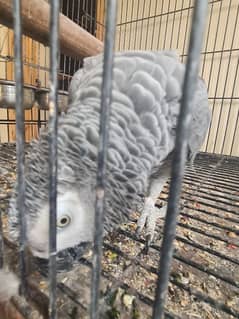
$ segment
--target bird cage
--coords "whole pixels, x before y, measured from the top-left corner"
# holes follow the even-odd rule
[[[239,98],[238,94],[239,36],[239,5],[237,0],[194,1],[190,0],[171,1],[143,0],[96,0],[28,1],[12,1],[0,1],[0,86],[0,213],[0,265],[11,270],[11,277],[15,272],[20,281],[14,277],[13,281],[16,285],[14,295],[7,304],[0,293],[0,317],[7,318],[123,318],[217,318],[230,319],[239,317],[239,270],[238,219],[239,197],[238,188],[239,166]],[[155,210],[168,202],[167,215],[156,222],[156,238],[148,248],[145,233],[139,235],[136,230],[140,214],[133,210],[128,221],[103,237],[104,223],[104,199],[107,194],[107,142],[111,135],[110,115],[114,60],[118,52],[156,52],[161,50],[176,51],[180,59],[186,66],[176,138],[175,148],[170,169],[171,177],[159,194],[155,206]],[[58,124],[68,111],[70,103],[70,86],[73,75],[82,68],[86,57],[103,53],[103,77],[101,95],[101,111],[99,119],[99,151],[97,160],[94,237],[93,246],[86,245],[83,252],[73,247],[56,253],[57,223],[57,148]],[[28,224],[24,205],[26,198],[24,156],[33,156],[30,142],[40,136],[41,129],[47,128],[49,133],[49,204],[50,208],[49,259],[36,258],[29,252],[26,235]],[[211,120],[204,143],[192,163],[186,161],[186,144],[189,117],[198,73],[207,86]],[[20,245],[10,240],[7,226],[9,221],[9,202],[16,179],[19,219]],[[198,127],[203,129],[203,123],[197,123]],[[0,281],[4,279],[0,270]]]

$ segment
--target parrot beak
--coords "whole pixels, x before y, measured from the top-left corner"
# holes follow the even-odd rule
[[[70,271],[73,267],[74,264],[77,264],[86,251],[91,247],[91,243],[89,242],[82,242],[80,244],[70,248],[65,249],[57,253],[56,259],[57,263],[57,273]],[[45,275],[48,274],[48,268],[49,260],[44,258],[35,257],[34,259],[35,259],[37,266],[38,270]]]
[[[89,242],[82,242],[80,244],[70,248],[68,248],[59,252],[57,255],[57,270],[62,271],[66,271],[66,269],[72,268],[74,263],[75,265],[83,256],[86,252],[91,246],[91,243]]]

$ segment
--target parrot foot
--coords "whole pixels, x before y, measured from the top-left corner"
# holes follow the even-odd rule
[[[146,249],[147,251],[154,238],[155,229],[156,221],[159,218],[164,218],[166,214],[167,209],[167,205],[166,205],[159,209],[159,208],[155,207],[155,203],[151,197],[147,197],[145,200],[144,206],[141,215],[139,219],[138,219],[136,232],[139,234],[141,233],[144,227],[145,227],[146,231]]]

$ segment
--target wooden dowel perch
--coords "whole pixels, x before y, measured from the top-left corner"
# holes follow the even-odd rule
[[[72,57],[84,57],[96,55],[103,51],[103,43],[62,14],[60,14],[59,21],[59,39],[61,52]],[[49,33],[50,11],[50,5],[43,0],[22,0],[22,22],[23,34],[28,36],[45,45],[49,45]],[[13,9],[12,0],[0,0],[0,23],[11,28],[13,27]]]

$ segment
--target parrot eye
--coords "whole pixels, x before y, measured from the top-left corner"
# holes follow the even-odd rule
[[[63,215],[58,221],[57,223],[57,227],[61,228],[65,227],[71,222],[71,218],[67,215]]]

